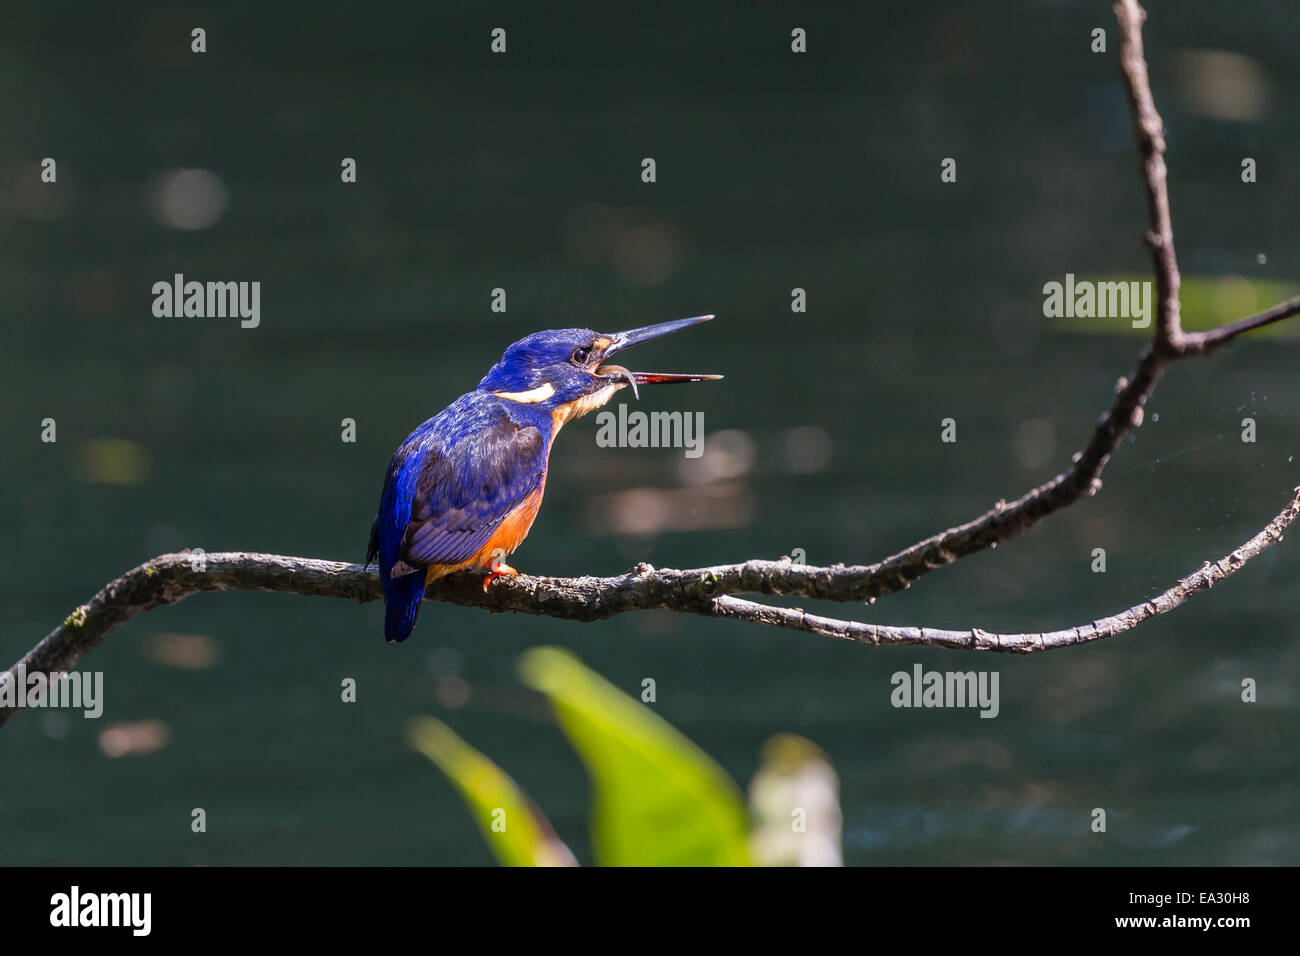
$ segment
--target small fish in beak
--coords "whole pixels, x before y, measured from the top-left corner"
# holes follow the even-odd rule
[[[597,375],[625,382],[633,388],[634,394],[639,401],[639,384],[663,384],[720,380],[724,376],[714,374],[688,373],[633,372],[623,366],[615,364],[602,364],[596,370]],[[606,356],[640,343],[652,340],[712,319],[714,315],[705,315],[676,320],[614,334],[610,336],[611,344],[606,350]]]

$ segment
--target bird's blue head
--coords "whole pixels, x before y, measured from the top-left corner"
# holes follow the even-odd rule
[[[489,392],[501,398],[551,411],[563,423],[602,406],[622,387],[631,385],[636,393],[639,385],[720,379],[721,375],[632,372],[622,366],[608,363],[606,359],[620,350],[712,319],[710,314],[617,333],[599,333],[586,329],[564,329],[539,332],[513,343],[477,386],[480,392]]]

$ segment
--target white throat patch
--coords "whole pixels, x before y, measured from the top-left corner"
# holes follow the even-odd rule
[[[535,404],[546,400],[554,395],[555,390],[552,384],[546,383],[533,389],[522,392],[492,392],[496,397],[524,404]]]

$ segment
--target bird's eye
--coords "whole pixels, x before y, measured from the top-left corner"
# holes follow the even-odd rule
[[[579,365],[585,365],[588,361],[591,350],[587,347],[580,347],[574,351],[572,358],[575,363]]]

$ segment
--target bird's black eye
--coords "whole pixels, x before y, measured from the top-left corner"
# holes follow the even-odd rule
[[[575,363],[579,365],[585,365],[590,357],[591,349],[587,347],[580,347],[574,351],[572,358]]]

